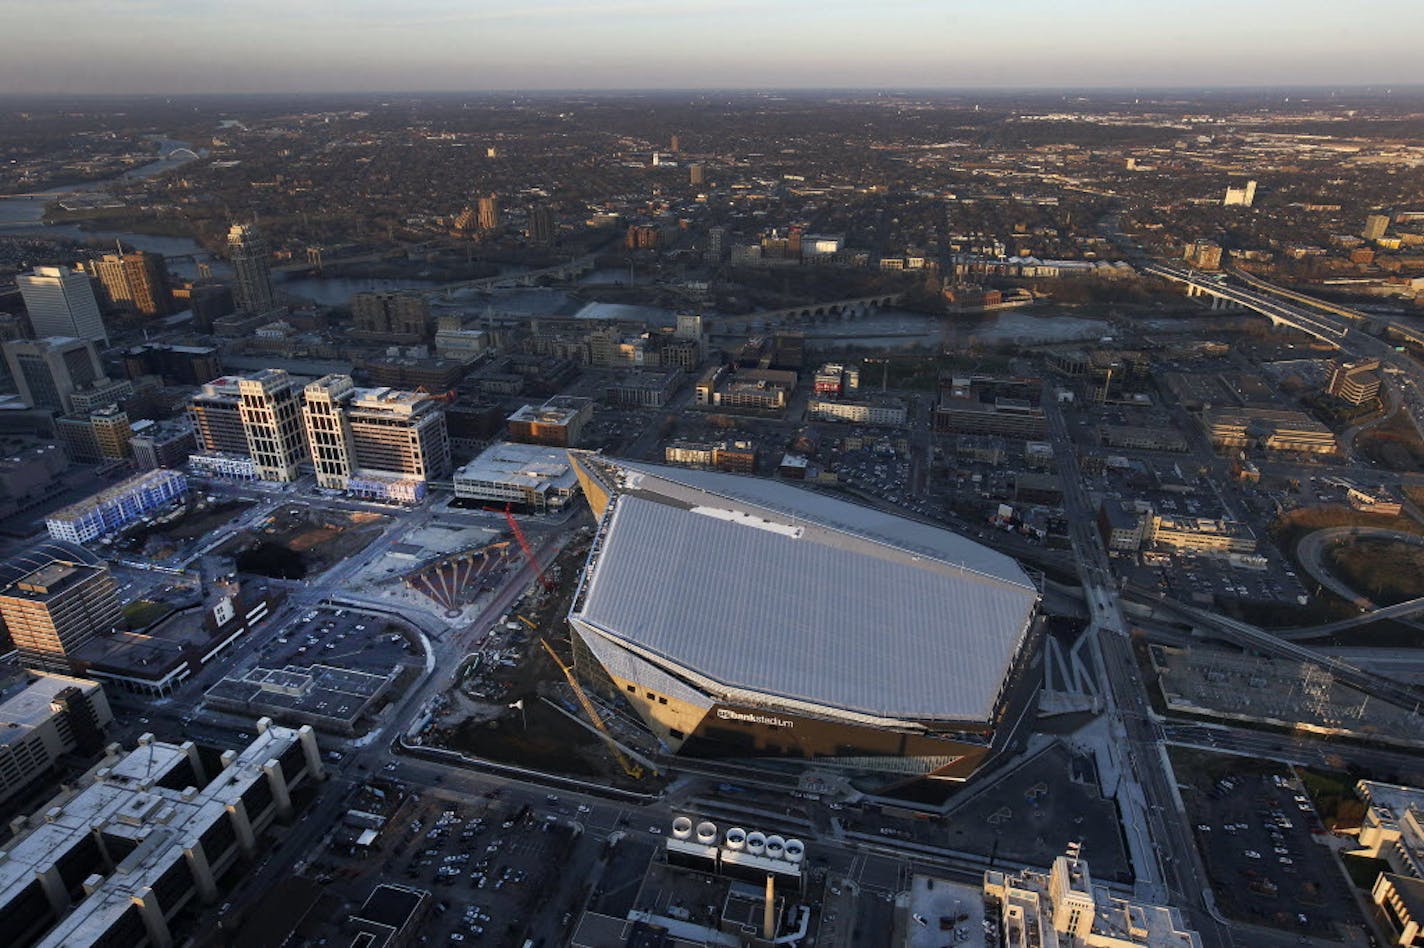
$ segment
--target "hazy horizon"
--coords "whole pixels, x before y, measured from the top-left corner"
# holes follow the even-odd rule
[[[14,0],[8,21],[34,27],[8,30],[0,42],[0,91],[8,95],[162,95],[205,94],[571,92],[806,90],[1185,89],[1413,86],[1424,82],[1415,40],[1424,33],[1424,6],[1399,2],[1373,4],[1368,11],[1312,0],[1269,0],[1249,5],[1207,0],[1194,4],[1092,0],[1064,13],[976,1],[882,0],[872,6],[840,0],[785,0],[772,6],[741,0],[683,0],[677,4],[629,0],[586,7],[561,0],[532,0],[512,9],[471,8],[458,0],[413,0],[400,9],[367,0],[289,5],[263,0],[217,9],[165,0]]]

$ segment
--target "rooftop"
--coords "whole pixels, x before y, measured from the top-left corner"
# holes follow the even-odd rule
[[[797,702],[890,719],[987,721],[1034,612],[1038,594],[1025,572],[1011,559],[951,532],[769,480],[621,462],[621,493],[604,521],[603,538],[591,557],[574,615],[598,631],[649,657],[704,675],[710,685],[755,703]]]
[[[560,489],[573,489],[577,484],[577,478],[565,452],[561,449],[511,442],[498,442],[489,447],[473,460],[455,472],[454,479],[496,482],[521,486],[537,490]]]

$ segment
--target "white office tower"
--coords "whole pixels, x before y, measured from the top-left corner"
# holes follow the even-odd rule
[[[301,388],[287,373],[279,369],[265,369],[238,380],[239,410],[251,457],[258,477],[264,481],[293,482],[299,475],[298,467],[307,456],[307,446],[301,418]]]
[[[251,313],[266,313],[276,308],[276,299],[272,284],[270,268],[270,250],[266,241],[252,225],[236,224],[230,228],[228,239],[229,256],[235,272],[237,283],[236,288],[237,302],[240,308]]]
[[[428,481],[449,475],[449,447],[443,405],[427,394],[383,388],[356,388],[349,376],[333,373],[305,386],[303,415],[318,483],[324,488],[344,490],[355,495],[388,502],[417,503],[425,497]]]
[[[84,273],[62,266],[42,266],[16,278],[36,337],[74,337],[107,346],[108,337],[89,277]]]

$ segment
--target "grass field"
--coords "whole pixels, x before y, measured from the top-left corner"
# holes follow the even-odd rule
[[[1378,605],[1391,605],[1424,595],[1424,548],[1399,541],[1366,537],[1330,548],[1325,555],[1327,568],[1358,593],[1368,597]]]

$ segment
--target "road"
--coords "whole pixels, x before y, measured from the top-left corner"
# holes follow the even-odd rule
[[[1210,883],[1176,789],[1176,779],[1165,754],[1162,728],[1150,710],[1107,556],[1096,528],[1095,511],[1084,489],[1076,451],[1060,405],[1045,391],[1043,404],[1064,490],[1064,508],[1092,620],[1091,624],[1108,685],[1104,694],[1115,740],[1110,744],[1124,779],[1116,794],[1140,887],[1145,896],[1166,899],[1182,907],[1208,948],[1234,944],[1231,929],[1215,913],[1210,894]],[[1148,840],[1139,838],[1145,827]]]
[[[1261,731],[1256,729],[1204,723],[1171,723],[1164,727],[1167,742],[1171,744],[1245,756],[1257,759],[1269,759],[1300,766],[1338,770],[1357,765],[1372,773],[1404,778],[1424,776],[1424,754],[1360,746],[1352,743]]]

